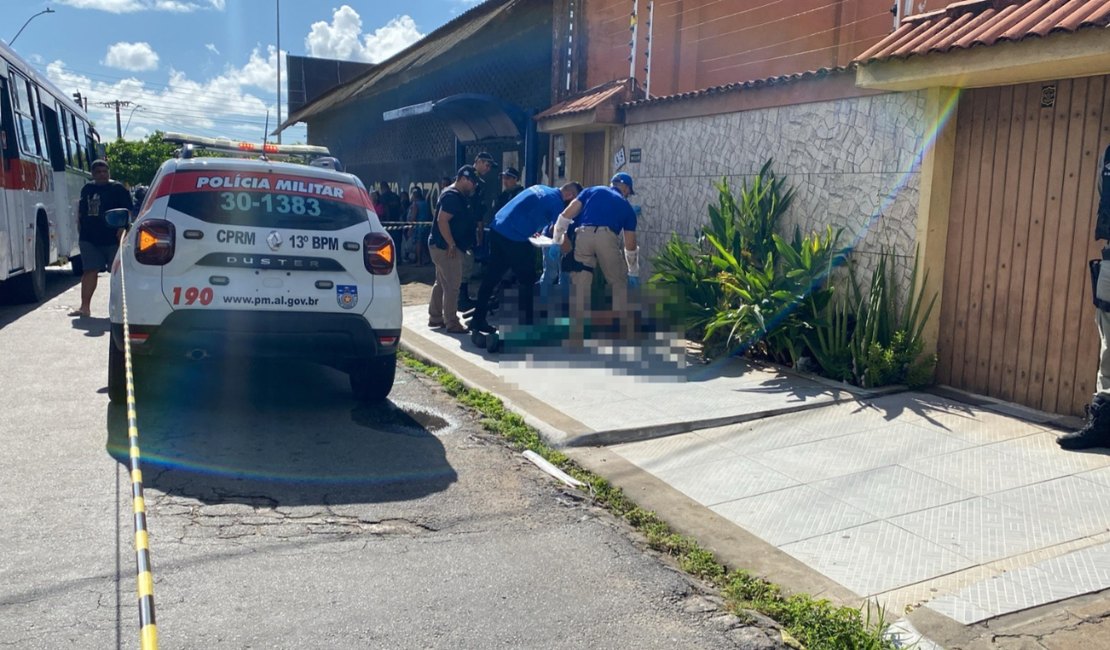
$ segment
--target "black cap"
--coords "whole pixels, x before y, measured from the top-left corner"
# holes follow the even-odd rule
[[[508,167],[499,175],[513,178],[519,180],[520,176],[519,172],[513,167]]]
[[[482,160],[486,161],[490,163],[492,167],[498,167],[499,165],[495,160],[491,154],[487,152],[481,152],[475,157],[475,162]]]
[[[470,165],[465,165],[460,167],[456,175],[456,178],[466,178],[476,183],[479,181],[479,176],[474,166]]]

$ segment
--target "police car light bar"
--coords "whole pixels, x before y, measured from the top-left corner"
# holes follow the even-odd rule
[[[263,144],[241,141],[235,141],[225,138],[216,138],[171,132],[163,133],[163,141],[184,145],[191,145],[209,150],[244,155],[292,155],[329,156],[330,152],[327,147],[310,145],[280,145],[267,143]]]

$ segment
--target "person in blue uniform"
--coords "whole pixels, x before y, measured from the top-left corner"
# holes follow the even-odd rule
[[[495,214],[490,230],[490,254],[479,291],[476,308],[469,325],[470,329],[485,332],[494,331],[486,319],[493,290],[508,270],[512,270],[519,282],[519,306],[522,324],[533,324],[533,289],[536,278],[536,248],[529,240],[554,219],[575,196],[577,184],[569,183],[560,188],[539,185],[531,186],[518,194]]]
[[[626,337],[631,337],[632,321],[628,303],[629,278],[639,278],[639,251],[636,238],[637,214],[627,198],[635,193],[632,176],[624,172],[613,175],[610,186],[596,186],[585,189],[567,207],[559,217],[554,230],[554,240],[560,244],[572,223],[576,225],[576,238],[574,256],[575,262],[591,269],[600,268],[612,290],[614,311],[620,316]],[[572,326],[571,343],[581,342],[593,278],[593,271],[578,271],[572,274],[573,296],[571,314]]]

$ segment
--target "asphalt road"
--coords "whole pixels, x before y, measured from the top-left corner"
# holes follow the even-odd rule
[[[698,587],[649,551],[619,522],[567,491],[479,428],[472,418],[428,380],[400,370],[391,403],[379,408],[360,408],[351,400],[344,374],[308,364],[203,363],[138,366],[138,408],[161,648],[737,648],[744,629],[715,609]],[[105,275],[90,320],[66,317],[78,300],[75,278],[56,270],[49,277],[52,298],[38,308],[0,305],[0,427],[4,442],[0,474],[0,646],[23,648],[138,648],[137,615],[124,412],[108,405],[106,386],[107,302]]]

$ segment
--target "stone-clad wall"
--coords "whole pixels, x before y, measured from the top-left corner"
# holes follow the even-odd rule
[[[926,137],[924,93],[888,94],[630,126],[612,133],[611,150],[641,148],[641,163],[628,163],[621,169],[634,175],[637,193],[632,202],[643,205],[638,228],[642,259],[650,260],[675,231],[690,240],[708,219],[706,206],[717,199],[713,183],[726,176],[736,193],[769,157],[774,159],[773,170],[797,190],[794,203],[783,220],[784,232],[792,232],[796,223],[805,231],[824,228],[826,224],[844,228],[843,243],[856,242],[855,259],[863,280],[870,276],[878,250],[892,248],[912,263],[916,234],[915,225],[920,177],[918,156]],[[910,263],[903,264],[903,286],[908,285]]]

